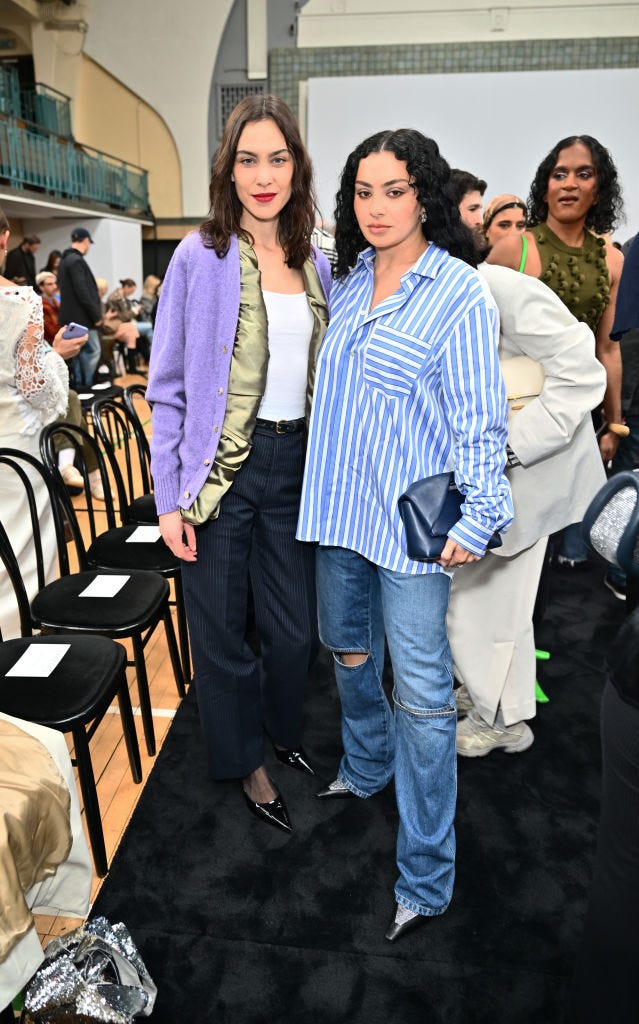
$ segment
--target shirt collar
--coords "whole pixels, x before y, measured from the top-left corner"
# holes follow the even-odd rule
[[[442,262],[448,254],[436,244],[431,242],[426,250],[418,259],[412,267],[402,275],[402,282],[421,277],[435,278],[438,274]],[[375,257],[375,250],[374,246],[369,246],[358,255],[357,266],[365,268],[369,273],[373,273]]]

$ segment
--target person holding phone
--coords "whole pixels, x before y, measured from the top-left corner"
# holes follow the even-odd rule
[[[152,465],[161,536],[180,560],[194,666],[194,682],[212,779],[240,779],[247,808],[263,821],[289,832],[292,826],[284,801],[264,765],[263,732],[268,734],[280,763],[313,774],[301,744],[303,699],[310,659],[316,644],[316,611],[313,550],[294,540],[306,445],[306,421],[313,389],[315,358],[326,327],[330,271],[325,257],[310,245],[315,216],[311,165],[290,109],[273,95],[244,98],[229,117],[211,170],[209,219],[179,244],[168,269],[159,302],[146,397],[153,406]],[[250,579],[261,658],[261,666],[245,639]]]
[[[507,528],[513,513],[506,476],[507,403],[497,357],[498,313],[476,270],[475,242],[449,197],[450,169],[434,141],[411,129],[379,132],[362,142],[347,158],[336,200],[337,280],[331,296],[331,321],[319,358],[297,538],[316,543],[320,638],[331,651],[342,709],[343,756],[335,780],[317,795],[322,799],[372,797],[394,778],[399,814],[395,907],[386,938],[392,942],[448,907],[452,895],[455,853],[454,819],[456,798],[455,709],[451,655],[445,626],[452,570],[465,572],[467,564],[482,558],[494,531]],[[415,481],[451,470],[464,497],[459,521],[452,527],[438,563],[425,563],[409,558],[397,500]],[[382,685],[385,635],[394,673],[393,714]]]

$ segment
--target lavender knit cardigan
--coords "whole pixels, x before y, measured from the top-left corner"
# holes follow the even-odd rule
[[[239,248],[236,237],[232,237],[228,254],[220,260],[214,250],[204,246],[198,232],[193,232],[180,243],[173,256],[163,284],[155,326],[146,398],[153,404],[151,450],[155,500],[159,515],[190,507],[205,482],[215,457],[225,413],[230,366],[239,312],[240,286]],[[324,255],[315,249],[313,255],[324,291],[328,299],[331,281],[330,268]]]

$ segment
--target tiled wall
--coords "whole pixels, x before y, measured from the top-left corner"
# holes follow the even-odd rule
[[[298,81],[316,77],[452,73],[610,68],[639,67],[639,37],[613,37],[607,38],[538,40],[394,46],[278,49],[271,51],[269,62],[269,88],[298,113]]]

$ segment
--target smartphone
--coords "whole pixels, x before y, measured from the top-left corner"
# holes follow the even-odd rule
[[[71,322],[67,327],[62,336],[65,339],[75,339],[88,334],[88,328],[82,325]]]

